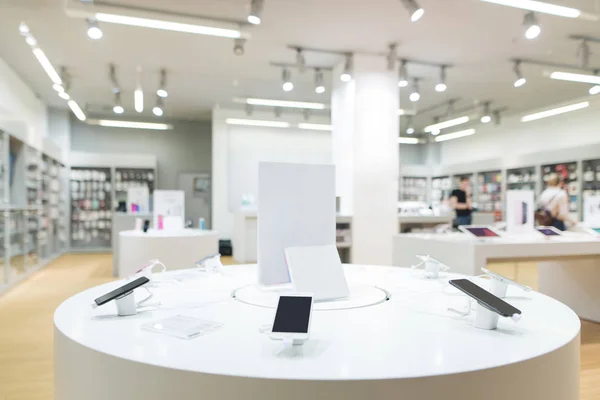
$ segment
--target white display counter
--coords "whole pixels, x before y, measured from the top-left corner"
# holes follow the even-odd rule
[[[410,399],[485,400],[526,399],[576,400],[579,395],[580,322],[574,312],[560,302],[538,293],[525,293],[510,287],[507,300],[523,312],[520,323],[502,318],[496,331],[480,330],[472,326],[473,315],[461,317],[448,311],[448,307],[462,308],[467,298],[441,280],[422,280],[408,269],[370,266],[345,266],[352,295],[348,301],[361,300],[363,289],[379,287],[389,292],[389,301],[376,301],[369,306],[344,307],[345,301],[335,304],[316,303],[310,340],[302,346],[287,347],[263,333],[272,321],[277,292],[262,292],[259,306],[248,304],[248,299],[235,299],[235,294],[252,287],[257,275],[256,266],[225,267],[223,274],[184,273],[190,280],[178,283],[173,278],[184,271],[168,272],[154,278],[164,282],[151,289],[163,306],[131,317],[117,317],[114,302],[94,310],[89,306],[93,299],[119,286],[122,282],[113,282],[84,291],[63,302],[55,312],[55,400],[188,399],[248,400],[303,399],[357,399],[400,397]],[[142,330],[140,325],[174,315],[190,316],[224,324],[220,329],[194,339],[185,340]]]
[[[117,271],[119,277],[125,277],[130,275],[147,264],[149,260],[157,259],[164,263],[169,270],[185,269],[193,267],[195,262],[204,257],[218,253],[219,249],[218,244],[219,237],[216,231],[189,229],[175,231],[151,230],[146,233],[134,230],[119,232],[119,247]]]
[[[402,234],[394,237],[393,265],[407,267],[418,263],[416,254],[424,254],[432,256],[450,267],[452,271],[469,275],[480,275],[482,267],[486,267],[490,262],[505,261],[539,261],[539,291],[561,301],[570,307],[582,318],[600,322],[600,240],[590,235],[568,233],[563,237],[548,239],[539,234],[488,239],[478,239],[462,233],[440,234]]]
[[[454,217],[453,212],[452,214],[440,215],[423,216],[419,215],[399,215],[398,219],[399,223],[399,231],[400,233],[404,232],[409,229],[420,228],[432,228],[438,225],[443,224],[452,224]]]

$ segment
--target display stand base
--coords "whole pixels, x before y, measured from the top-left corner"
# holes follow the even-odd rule
[[[135,302],[135,297],[132,290],[131,291],[115,299],[115,301],[117,308],[117,312],[119,316],[129,316],[137,314],[137,306]]]
[[[288,338],[283,338],[283,342],[284,346],[299,346],[304,344],[306,340],[302,339]]]
[[[439,278],[440,268],[440,264],[436,262],[432,261],[426,261],[424,266],[425,270],[425,277],[429,279],[437,279]]]
[[[507,293],[508,285],[509,284],[495,277],[491,277],[490,280],[490,292],[496,296],[500,298],[505,298]]]
[[[493,330],[497,328],[499,318],[499,314],[498,314],[487,309],[479,304],[477,304],[476,309],[474,327],[481,329],[488,330]]]

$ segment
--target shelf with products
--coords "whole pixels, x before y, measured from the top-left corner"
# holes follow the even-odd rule
[[[531,166],[529,167],[515,168],[507,170],[507,175],[506,186],[507,190],[530,190],[534,192],[534,199],[536,195],[536,185],[538,179],[536,173],[536,166]]]
[[[114,181],[115,203],[115,211],[125,212],[130,211],[126,209],[127,196],[127,192],[129,188],[147,187],[151,200],[155,185],[156,173],[154,169],[150,168],[130,168],[116,167],[115,170]]]
[[[572,162],[554,164],[543,165],[541,170],[542,172],[542,188],[546,188],[546,183],[552,173],[556,174],[562,178],[564,182],[564,189],[566,190],[569,197],[569,209],[571,213],[578,214],[579,210],[579,204],[578,204],[580,188],[580,183],[578,175],[578,167],[577,162]]]
[[[502,220],[503,203],[502,180],[502,171],[497,170],[495,171],[482,172],[477,174],[477,184],[475,193],[476,197],[475,199],[479,212],[491,212],[495,214],[495,220]]]
[[[431,200],[432,206],[438,206],[449,200],[450,194],[452,190],[451,180],[450,176],[439,176],[437,177],[433,177],[431,181]]]
[[[410,201],[427,202],[427,197],[428,187],[427,183],[428,179],[424,177],[403,176],[401,179],[400,197],[399,201]]]
[[[84,249],[111,248],[112,210],[111,212],[112,196],[111,168],[95,167],[72,167],[70,174],[71,211],[71,248]]]
[[[582,179],[582,195],[583,207],[585,210],[586,204],[586,198],[590,196],[600,196],[600,159],[593,160],[584,160],[582,163],[582,172],[583,170]]]

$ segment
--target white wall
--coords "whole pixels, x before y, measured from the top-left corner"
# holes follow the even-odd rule
[[[0,59],[0,129],[9,133],[36,148],[42,149],[44,145],[44,139],[48,134],[48,123],[47,108],[45,104],[38,98],[36,94],[17,74],[4,60]]]
[[[226,117],[271,120],[275,119],[271,110],[267,111],[256,110],[249,118],[243,111],[214,108],[212,118],[212,217],[213,229],[219,231],[221,237],[231,237],[233,230],[233,212],[240,207],[242,193],[251,192],[257,199],[258,161],[280,161],[306,163],[331,163],[331,132],[302,130],[293,128],[283,129],[229,125],[225,123]],[[294,123],[302,122],[302,115],[292,115],[289,111],[280,119]],[[310,118],[311,123],[329,123],[329,117],[315,115]]]
[[[585,109],[526,123],[520,122],[521,115],[504,119],[500,125],[478,125],[476,134],[472,136],[440,143],[439,162],[446,167],[454,165],[493,160],[495,165],[506,168],[532,165],[541,163],[569,161],[587,157],[600,158],[600,99],[586,98],[568,102],[571,104],[586,100],[590,101],[590,106]],[[565,104],[559,104],[547,108],[559,107]]]
[[[229,211],[234,212],[239,209],[242,195],[250,192],[258,202],[258,165],[260,161],[321,164],[331,164],[331,149],[332,145],[330,132],[312,131],[287,128],[289,129],[268,128],[228,125],[229,138],[228,145],[228,163]]]

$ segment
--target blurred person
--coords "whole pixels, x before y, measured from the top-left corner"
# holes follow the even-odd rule
[[[470,178],[466,177],[462,177],[460,180],[459,188],[452,191],[450,198],[450,205],[455,210],[456,214],[455,226],[470,225],[472,224],[472,211],[473,213],[472,196]]]
[[[578,222],[570,216],[569,209],[569,197],[567,192],[563,189],[564,185],[563,177],[553,173],[548,177],[546,189],[541,194],[538,203],[538,209],[536,212],[536,218],[539,224],[552,226],[564,232],[567,228],[567,224],[575,224]]]

